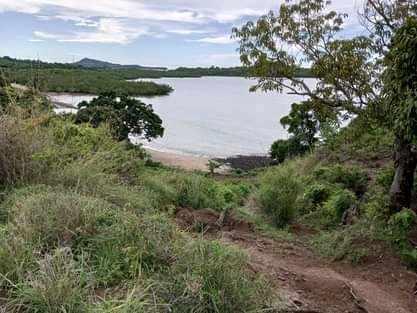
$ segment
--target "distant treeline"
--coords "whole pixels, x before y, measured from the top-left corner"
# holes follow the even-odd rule
[[[69,69],[61,68],[38,68],[36,69],[4,69],[3,72],[8,82],[12,82],[33,87],[41,91],[48,92],[67,92],[78,93],[97,94],[105,92],[114,92],[117,94],[122,94],[134,96],[160,96],[167,95],[173,90],[172,87],[166,84],[159,84],[152,82],[146,82],[142,81],[136,82],[125,81],[134,77],[127,75],[123,75],[122,71],[90,69],[83,69],[73,68]]]
[[[205,68],[201,67],[190,68],[188,67],[178,67],[177,69],[167,70],[149,70],[133,68],[113,69],[104,68],[97,66],[96,68],[92,67],[87,68],[79,65],[79,62],[75,63],[51,63],[34,60],[21,60],[12,58],[5,56],[7,57],[0,57],[0,68],[27,69],[81,69],[92,71],[98,70],[110,72],[112,75],[120,77],[122,79],[149,78],[176,77],[190,77],[213,76],[236,76],[241,77],[248,76],[247,68],[243,67],[221,67],[213,66]],[[309,68],[300,68],[297,76],[302,77],[313,77]],[[95,61],[99,64],[107,64],[107,62]]]
[[[180,67],[174,70],[159,71],[155,70],[147,70],[132,68],[115,69],[93,68],[86,68],[81,66],[67,63],[49,63],[40,61],[28,60],[20,60],[7,57],[0,57],[1,80],[9,82],[13,82],[34,87],[42,91],[49,92],[70,92],[77,93],[98,94],[104,92],[114,92],[134,96],[156,96],[167,95],[173,90],[169,85],[150,82],[137,82],[127,81],[142,78],[185,77],[219,76],[240,77],[248,76],[246,67],[232,67],[226,68],[214,67],[204,68],[200,67],[194,68]],[[309,69],[300,68],[299,77],[311,77],[311,73]]]

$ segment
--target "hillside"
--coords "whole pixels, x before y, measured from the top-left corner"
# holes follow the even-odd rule
[[[0,103],[6,109],[0,120],[0,233],[4,239],[0,244],[0,306],[4,312],[92,312],[101,313],[152,312],[156,313],[175,312],[276,312],[283,313],[304,312],[327,313],[345,312],[360,313],[417,313],[413,289],[416,278],[417,256],[412,242],[416,241],[415,215],[406,210],[386,220],[386,196],[393,174],[391,158],[392,133],[353,122],[331,142],[300,158],[291,159],[277,166],[251,172],[235,171],[223,175],[169,168],[153,162],[142,149],[112,140],[109,130],[104,124],[96,128],[88,124],[74,124],[74,119],[53,115],[40,95],[17,90],[8,102],[11,90],[7,87]],[[346,225],[340,225],[342,213],[355,204],[361,213]]]
[[[163,67],[152,67],[137,65],[125,65],[113,63],[88,58],[84,58],[78,62],[72,63],[72,65],[77,66],[89,68],[95,68],[100,69],[98,68],[107,69],[132,69],[147,70],[164,71],[168,70],[167,68]]]

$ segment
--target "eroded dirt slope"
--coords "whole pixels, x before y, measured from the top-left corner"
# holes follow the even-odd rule
[[[272,284],[280,302],[284,303],[287,308],[287,312],[334,313],[417,313],[417,303],[413,292],[413,288],[416,280],[416,274],[406,269],[395,256],[382,254],[369,260],[364,264],[355,266],[350,264],[336,263],[328,263],[315,256],[301,240],[294,240],[290,242],[279,242],[257,234],[254,225],[248,222],[229,215],[224,216],[207,210],[197,210],[179,209],[176,214],[176,220],[179,226],[184,230],[201,234],[208,239],[217,239],[227,244],[236,245],[242,248],[248,256],[248,269],[254,272],[263,274]]]

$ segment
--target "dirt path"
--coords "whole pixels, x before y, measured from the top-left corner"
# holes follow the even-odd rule
[[[300,241],[280,242],[258,235],[250,223],[228,216],[220,216],[214,213],[202,210],[196,211],[182,209],[177,212],[177,221],[180,227],[189,231],[195,229],[196,221],[203,221],[207,225],[205,236],[211,239],[218,239],[227,244],[236,245],[242,248],[248,255],[248,267],[251,271],[265,275],[272,284],[280,300],[288,308],[287,312],[350,313],[417,313],[417,304],[412,291],[416,278],[416,274],[407,270],[394,256],[384,255],[357,266],[347,264],[327,263],[317,257]]]

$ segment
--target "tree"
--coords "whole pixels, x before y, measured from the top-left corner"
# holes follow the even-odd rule
[[[248,70],[249,76],[258,77],[257,83],[250,90],[276,91],[283,92],[284,88],[291,93],[307,97],[312,110],[318,114],[331,112],[340,118],[367,114],[380,124],[388,125],[384,105],[385,92],[383,75],[386,64],[383,59],[390,49],[389,44],[393,35],[406,19],[417,14],[416,0],[366,0],[361,15],[361,23],[368,32],[368,36],[358,36],[344,40],[340,33],[347,15],[329,10],[330,0],[287,0],[276,13],[270,12],[255,22],[248,22],[240,28],[233,29],[233,36],[239,41],[241,62]],[[390,206],[392,214],[405,206],[409,205],[410,193],[408,174],[414,163],[412,162],[413,154],[403,151],[405,145],[397,145],[397,155],[402,157],[396,169],[396,181],[407,181],[399,186],[403,197],[397,197],[391,192]],[[294,75],[303,64],[310,64],[312,73],[317,82],[314,87],[309,87],[303,80]],[[398,132],[397,136],[400,142],[410,142]],[[403,106],[402,98],[396,105]],[[406,146],[409,152],[411,146]]]
[[[417,149],[415,145],[417,138],[417,19],[410,17],[404,24],[394,31],[394,36],[388,52],[384,60],[386,67],[383,77],[384,85],[384,99],[386,122],[393,131],[396,138],[396,152],[394,158],[396,173],[390,191],[390,205],[391,213],[395,213],[404,208],[410,208],[410,196],[413,185],[415,172],[417,164]]]
[[[277,140],[271,145],[270,152],[271,157],[279,163],[284,162],[288,158],[297,156],[302,155],[309,151],[309,148],[298,140],[298,138],[292,135],[289,139],[285,140],[281,139]]]
[[[114,93],[104,93],[95,98],[91,102],[83,101],[78,105],[79,109],[75,118],[75,123],[89,123],[96,127],[103,123],[109,123],[112,131],[115,138],[120,141],[128,139],[129,134],[140,137],[149,141],[152,139],[163,136],[164,130],[162,126],[162,121],[158,115],[154,111],[151,104],[145,104],[137,99],[126,96],[121,96],[119,100]]]

